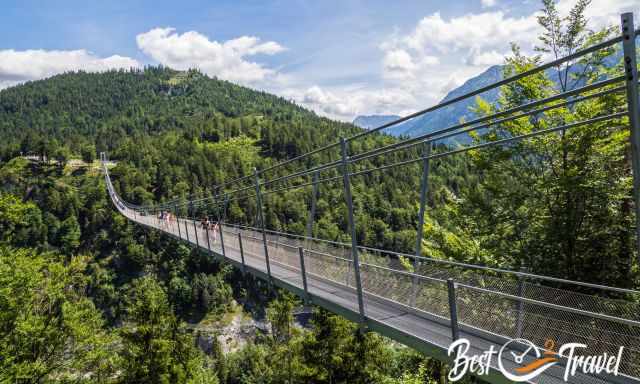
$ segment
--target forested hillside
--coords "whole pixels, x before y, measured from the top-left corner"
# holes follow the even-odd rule
[[[197,72],[180,73],[166,68],[149,68],[144,71],[67,74],[1,91],[3,159],[0,169],[2,192],[2,237],[4,297],[16,297],[1,308],[12,317],[3,323],[7,332],[0,349],[16,359],[0,361],[8,377],[68,377],[89,372],[101,381],[148,382],[213,382],[234,383],[283,382],[291,375],[295,381],[338,382],[391,382],[404,375],[408,381],[442,374],[441,366],[373,334],[359,335],[356,326],[334,315],[316,311],[307,330],[295,328],[291,314],[296,301],[284,295],[270,305],[275,296],[262,283],[245,277],[174,241],[132,225],[111,208],[100,169],[90,163],[102,149],[118,164],[110,171],[121,193],[130,201],[142,204],[193,194],[209,194],[211,185],[252,172],[253,167],[262,168],[357,131],[356,127],[327,120],[279,98],[206,77]],[[370,189],[359,180],[359,195],[371,201],[361,201],[359,219],[366,224],[360,234],[371,244],[410,251],[415,240],[414,205],[418,193],[406,193],[418,173],[397,173],[373,181],[384,188]],[[193,347],[193,335],[183,323],[224,322],[235,310],[235,301],[257,320],[265,316],[272,324],[273,334],[257,336],[245,347],[225,355],[216,343],[205,353]],[[306,191],[267,197],[267,225],[272,228],[301,233],[307,216]],[[341,189],[327,186],[318,205],[317,236],[346,240]],[[229,207],[229,220],[253,225],[255,209],[239,201]],[[53,320],[66,325],[42,340],[35,337]],[[16,327],[26,327],[35,344],[20,345]],[[51,310],[44,313],[31,311],[33,301],[51,300]],[[369,212],[365,207],[396,199],[399,205]],[[369,147],[393,140],[379,135],[361,144]],[[52,284],[50,276],[54,271],[73,280]],[[44,297],[34,296],[21,286],[41,287]],[[89,166],[75,166],[69,159],[83,158]],[[214,214],[213,209],[203,206],[198,213]],[[163,345],[154,353],[147,352],[152,345]],[[64,289],[65,284],[75,284],[72,293]]]

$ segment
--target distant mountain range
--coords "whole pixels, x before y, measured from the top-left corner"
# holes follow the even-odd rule
[[[394,136],[405,136],[414,137],[449,127],[464,121],[468,121],[477,117],[471,109],[476,105],[476,97],[480,97],[490,103],[497,102],[499,95],[499,88],[494,88],[475,97],[472,97],[404,122],[383,131]],[[459,87],[454,89],[447,94],[441,102],[460,96],[496,82],[502,80],[504,65],[494,65],[479,75],[468,80]],[[398,116],[384,115],[360,116],[354,120],[354,124],[367,129],[374,128],[390,121],[387,117],[399,118]],[[470,143],[471,137],[465,134],[442,141],[451,144],[459,143],[463,144]],[[605,59],[605,66],[614,67],[621,59],[621,53],[619,51]],[[552,68],[545,71],[549,78],[555,81],[558,77],[556,69]],[[579,73],[583,68],[577,65],[572,67],[570,73]],[[578,82],[574,87],[584,86],[584,82]]]
[[[400,116],[396,115],[364,115],[362,116],[358,116],[354,119],[353,124],[360,127],[368,130],[369,129],[375,128],[400,118]]]
[[[469,120],[475,117],[471,109],[476,103],[477,98],[473,97],[415,118],[386,129],[385,132],[395,136],[408,136],[413,137],[451,126],[463,120]],[[497,65],[491,67],[481,74],[468,80],[459,87],[454,89],[447,94],[442,101],[446,101],[498,81],[502,79],[503,66]],[[374,115],[370,116],[358,116],[353,123],[363,128],[370,129],[379,126],[400,117],[392,115]],[[478,95],[490,103],[497,101],[499,94],[499,89],[494,89]],[[467,135],[461,135],[446,142],[468,143],[471,138]]]

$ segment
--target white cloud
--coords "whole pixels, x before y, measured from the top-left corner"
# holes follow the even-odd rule
[[[640,3],[636,0],[595,0],[590,3],[585,12],[585,15],[588,20],[588,24],[591,29],[598,29],[611,25],[620,26],[620,14],[626,12],[636,12],[636,16],[640,10]],[[577,0],[559,0],[557,4],[558,11],[562,14],[566,15],[575,4]],[[639,22],[636,19],[636,24]]]
[[[470,63],[475,66],[488,66],[500,64],[504,63],[507,52],[499,52],[495,50],[490,51],[482,52],[478,54],[474,54],[472,58]]]
[[[322,89],[318,86],[312,86],[302,94],[301,102],[305,105],[319,109],[326,114],[334,116],[351,116],[358,113],[357,103],[354,102],[355,98],[343,98],[338,96],[331,92]]]
[[[539,29],[535,15],[520,17],[510,17],[501,11],[477,13],[444,20],[438,12],[424,18],[419,22],[413,32],[396,43],[405,45],[419,54],[431,54],[435,53],[446,54],[463,51],[470,51],[474,56],[488,50],[503,50],[508,47],[509,42],[516,42],[522,45],[527,45],[534,41]]]
[[[289,88],[280,93],[284,96],[292,99],[324,116],[343,121],[352,121],[355,116],[366,113],[385,114],[392,110],[398,112],[408,113],[410,109],[416,102],[411,95],[400,89],[388,88],[375,90],[369,87],[362,87],[351,85],[336,87],[323,87],[314,85],[305,89]]]
[[[402,49],[394,49],[386,52],[383,63],[386,70],[393,71],[410,71],[415,69],[416,65],[413,61],[413,59],[408,52]]]
[[[7,50],[0,50],[0,89],[27,81],[41,79],[69,71],[82,70],[90,72],[98,72],[113,69],[140,67],[140,63],[131,58],[117,55],[101,58],[85,50],[27,50],[23,51]]]
[[[406,35],[394,35],[379,45],[383,55],[381,70],[384,89],[397,100],[403,103],[375,104],[384,101],[374,97],[378,92],[370,91],[371,99],[359,109],[359,113],[379,113],[372,110],[379,110],[383,113],[408,113],[436,104],[451,90],[460,85],[466,80],[481,73],[491,65],[502,64],[506,55],[510,52],[509,42],[514,41],[524,46],[526,50],[531,50],[539,29],[535,16],[513,17],[499,11],[464,15],[445,20],[438,12],[425,17]]]
[[[481,0],[482,7],[485,8],[492,7],[496,5],[497,1],[495,0]]]
[[[439,102],[448,92],[468,79],[481,73],[490,66],[504,63],[505,57],[511,53],[510,42],[516,42],[525,54],[534,54],[533,47],[539,44],[540,27],[537,22],[538,12],[515,16],[507,11],[487,10],[446,19],[437,12],[422,18],[413,29],[405,34],[396,33],[380,44],[382,55],[381,76],[384,81],[383,87],[387,94],[393,96],[399,102],[386,104],[376,96],[379,92],[370,88],[368,102],[359,104],[357,100],[366,100],[364,89],[347,103],[360,114],[383,113],[404,113],[419,110]],[[598,29],[606,25],[618,25],[620,12],[640,10],[640,3],[636,0],[596,0],[588,7],[586,13],[589,28]],[[561,15],[567,15],[576,0],[559,0],[557,7]],[[498,0],[480,0],[483,8],[495,7]],[[325,99],[321,111],[328,111],[332,99]],[[333,89],[334,94],[341,94]]]
[[[136,36],[137,46],[146,54],[161,64],[180,70],[186,70],[192,68],[197,68],[206,73],[220,78],[245,84],[252,84],[274,78],[277,74],[275,70],[268,68],[261,64],[246,60],[247,57],[259,54],[272,55],[282,52],[286,49],[274,41],[261,43],[259,38],[250,36],[244,36],[224,42],[213,41],[198,32],[192,31],[179,34],[172,28],[156,28]]]

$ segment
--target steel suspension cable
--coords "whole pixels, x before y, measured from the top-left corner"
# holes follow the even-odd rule
[[[362,175],[376,171],[379,171],[414,163],[427,159],[435,159],[465,152],[472,150],[480,149],[501,144],[519,141],[524,139],[546,134],[567,129],[575,128],[580,126],[623,117],[627,115],[627,111],[624,111],[615,113],[564,125],[556,127],[540,130],[526,134],[516,136],[466,147],[441,153],[434,154],[429,156],[398,162],[391,164],[350,173],[351,176],[357,176]]]
[[[514,107],[472,120],[468,122],[457,124],[446,128],[431,132],[403,141],[379,148],[360,154],[352,156],[350,160],[355,161],[370,157],[376,153],[388,149],[392,149],[402,145],[422,141],[431,137],[453,131],[473,125],[487,122],[493,119],[503,117],[518,112],[525,109],[532,108],[548,103],[593,90],[595,90],[624,80],[625,76],[621,75],[610,79],[604,80],[566,92],[551,96],[545,99],[537,100],[518,106]]]
[[[430,133],[411,139],[374,150],[351,158],[350,161],[353,163],[375,157],[394,152],[411,148],[424,143],[430,143],[457,136],[466,133],[496,125],[520,119],[529,116],[570,105],[594,98],[600,97],[626,90],[625,85],[609,89],[551,105],[493,121],[459,130],[450,133],[452,129],[448,129]],[[457,128],[468,125],[469,124],[458,124]],[[450,132],[447,134],[437,135],[442,132]],[[489,116],[494,118],[494,115]]]
[[[580,57],[599,50],[606,48],[622,41],[621,35],[605,41],[575,52],[574,53],[551,61],[526,71],[522,72],[499,81],[459,96],[440,103],[434,106],[414,113],[372,129],[350,137],[344,140],[349,141],[365,136],[419,116],[436,110],[496,88],[521,79]]]

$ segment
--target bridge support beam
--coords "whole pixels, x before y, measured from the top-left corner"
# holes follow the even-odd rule
[[[198,237],[197,230],[196,220],[194,218],[193,223],[194,232],[196,244],[197,249],[199,249],[199,241]]]
[[[174,206],[175,217],[176,219],[176,223],[178,230],[178,236],[181,240],[182,239],[180,226],[179,221],[178,207],[176,203]]]
[[[457,314],[456,291],[456,284],[450,277],[447,281],[448,295],[450,315],[451,328],[452,336],[452,341],[455,341],[459,339],[459,328]]]
[[[299,254],[300,266],[302,278],[303,287],[305,296],[304,301],[307,306],[310,302],[310,295],[308,290],[308,286],[304,258],[304,251],[303,247],[298,247]]]
[[[225,196],[223,206],[223,212],[222,217],[221,217],[219,226],[218,226],[220,234],[220,240],[222,252],[222,256],[226,258],[226,254],[224,242],[223,225],[226,219],[226,213],[228,201],[228,195],[225,194]]]
[[[632,12],[621,14],[621,24],[623,40],[623,51],[626,80],[627,101],[629,117],[632,160],[633,182],[634,189],[633,193],[635,206],[636,220],[636,242],[638,263],[640,266],[640,98],[638,92],[638,74],[636,58],[635,35],[635,28]]]
[[[516,334],[516,338],[522,338],[524,319],[524,303],[521,299],[517,303],[517,313]],[[522,298],[524,294],[524,277],[521,275],[518,276],[517,295],[520,298]],[[526,269],[523,267],[521,267],[521,272],[526,272]]]
[[[430,166],[429,156],[431,155],[432,144],[430,142],[424,144],[423,150],[422,167],[422,174],[420,194],[420,203],[418,217],[418,222],[416,240],[414,266],[414,273],[417,274],[420,263],[418,257],[422,257],[422,244],[424,221],[427,197]],[[411,306],[415,308],[418,283],[417,277],[414,276],[412,281]]]
[[[264,217],[262,199],[261,193],[260,182],[257,170],[254,167],[255,184],[257,204],[257,208],[259,221],[262,234],[264,250],[265,259],[267,272],[269,279],[269,284],[271,287],[272,281],[267,241],[265,229]]]
[[[312,193],[310,209],[309,216],[307,222],[306,229],[306,233],[307,237],[311,238],[313,233],[313,224],[315,219],[316,203],[318,191],[318,187],[319,171],[315,171],[313,174],[313,178]]]
[[[246,264],[244,254],[243,246],[242,237],[240,232],[238,232],[238,237],[239,249],[241,258],[242,270],[243,275],[246,274]]]
[[[210,225],[204,229],[204,232],[206,237],[207,243],[207,247],[210,253],[212,252],[210,241]],[[207,219],[208,221],[208,218]]]
[[[366,323],[366,318],[360,272],[359,258],[358,253],[355,222],[353,208],[353,204],[351,192],[348,162],[347,145],[345,139],[341,137],[340,139],[341,151],[341,157],[344,191],[345,200],[348,212],[348,220],[351,238],[351,252],[355,275],[359,312],[361,320],[361,328]]]

